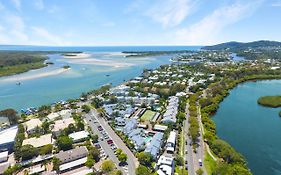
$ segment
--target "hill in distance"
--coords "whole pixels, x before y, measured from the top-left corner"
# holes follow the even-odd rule
[[[249,48],[254,49],[262,48],[277,47],[281,47],[281,42],[274,41],[260,40],[262,41],[246,42],[248,43],[239,42],[235,42],[235,41],[223,43],[211,46],[206,46],[201,49],[208,50],[226,50],[233,51],[249,49]]]

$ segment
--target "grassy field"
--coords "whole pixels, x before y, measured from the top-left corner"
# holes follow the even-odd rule
[[[147,110],[141,117],[141,121],[148,121],[152,120],[152,119],[155,114],[156,113],[150,110]]]
[[[212,174],[215,169],[216,165],[216,161],[209,155],[207,151],[205,151],[204,162],[205,167],[207,172],[207,174]]]
[[[184,150],[185,140],[184,135],[184,131],[181,131],[180,136],[180,145],[179,143],[180,147],[179,149],[180,151],[180,156],[183,157],[184,155]]]
[[[260,97],[258,100],[258,104],[269,107],[278,108],[276,107],[281,107],[281,96],[263,96],[265,97]]]

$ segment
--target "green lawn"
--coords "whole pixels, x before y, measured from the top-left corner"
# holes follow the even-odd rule
[[[152,120],[152,119],[156,112],[154,112],[150,110],[146,110],[146,111],[141,117],[141,121],[148,121]]]
[[[180,152],[180,156],[183,157],[184,155],[184,150],[185,140],[184,135],[184,131],[182,130],[180,134],[180,150],[179,148]]]
[[[216,165],[216,161],[209,155],[207,151],[205,151],[204,162],[205,167],[207,172],[207,174],[212,174],[215,169]]]
[[[177,166],[175,168],[175,172],[179,175],[188,175],[188,171],[183,168],[185,167],[181,167]]]

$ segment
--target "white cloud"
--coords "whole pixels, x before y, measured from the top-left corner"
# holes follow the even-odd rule
[[[6,33],[5,35],[6,31],[5,28],[1,26],[0,27],[0,43],[8,43],[10,41],[9,37],[7,37]]]
[[[11,1],[17,10],[20,10],[21,8],[21,0],[11,0]]]
[[[182,42],[183,44],[194,45],[203,45],[216,43],[222,32],[225,28],[249,16],[260,6],[262,1],[257,1],[253,3],[242,2],[244,3],[237,2],[231,5],[221,7],[217,9],[210,14],[206,16],[198,22],[186,28],[181,29],[176,32],[177,40]]]
[[[69,45],[72,44],[67,42],[63,39],[65,38],[62,38],[49,32],[49,31],[42,27],[31,27],[33,33],[38,39],[36,42],[34,42],[35,44],[44,45],[58,45],[60,46]],[[41,39],[38,38],[43,38]]]
[[[149,17],[156,22],[160,23],[164,28],[170,27],[174,27],[180,24],[194,11],[195,7],[195,6],[199,0],[152,0],[154,1],[148,0],[135,0],[131,3],[130,3],[124,11],[125,14],[130,13],[137,13],[147,17]]]
[[[279,1],[281,0],[277,1],[271,4],[272,7],[281,7],[281,1]]]
[[[190,1],[192,0],[164,0],[166,1],[161,0],[157,0],[153,5],[152,3],[152,7],[148,9],[144,14],[150,17],[157,22],[161,23],[164,27],[173,27],[178,25],[182,23],[181,22],[185,20],[188,15],[190,15],[192,8],[196,2],[196,0]]]
[[[9,28],[9,32],[8,32],[10,36],[16,40],[19,40],[24,41],[28,40],[28,36],[25,33],[25,24],[22,18],[21,17],[16,15],[10,14],[5,17],[6,23],[7,23]]]
[[[43,10],[45,8],[43,0],[34,0],[34,7],[38,10]]]

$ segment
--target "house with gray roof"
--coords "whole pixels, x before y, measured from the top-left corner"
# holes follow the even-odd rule
[[[153,137],[150,143],[145,150],[146,153],[150,153],[152,155],[153,159],[156,159],[158,157],[163,141],[163,136],[164,134],[160,132],[157,132]]]
[[[82,158],[87,157],[88,153],[88,151],[86,147],[84,146],[80,146],[82,147],[77,147],[73,149],[66,151],[61,151],[54,156],[59,159],[61,162],[62,163],[66,163],[77,160],[77,159],[81,159]]]
[[[133,118],[134,119],[130,119],[124,127],[123,129],[123,133],[127,135],[131,132],[132,132],[133,129],[137,128],[138,124],[138,121],[137,120]]]

